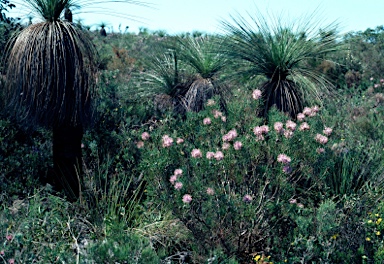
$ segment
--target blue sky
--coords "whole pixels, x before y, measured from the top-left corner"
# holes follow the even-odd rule
[[[101,22],[105,22],[116,31],[120,23],[123,31],[127,25],[131,31],[137,32],[140,27],[148,28],[151,31],[160,30],[164,30],[171,34],[176,34],[182,32],[191,32],[195,30],[210,33],[219,33],[220,20],[230,20],[230,15],[234,15],[238,12],[242,15],[247,16],[247,12],[253,13],[258,10],[265,15],[271,14],[275,16],[280,14],[291,19],[300,18],[317,10],[316,18],[325,25],[336,20],[340,23],[339,28],[341,32],[357,31],[375,27],[384,24],[384,1],[380,0],[271,0],[143,0],[148,3],[153,7],[147,7],[130,4],[118,4],[114,3],[94,5],[88,8],[84,8],[81,13],[75,15],[75,20],[79,18],[83,19],[83,23],[89,25],[95,25]],[[122,13],[135,19],[124,18],[120,17],[118,13]],[[101,15],[98,11],[109,14],[105,15]],[[105,11],[105,7],[113,10],[111,11]]]

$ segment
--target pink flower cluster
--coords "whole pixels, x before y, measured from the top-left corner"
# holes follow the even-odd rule
[[[307,107],[306,106],[303,110],[303,113],[301,114],[305,114],[303,115],[310,117],[316,116],[316,115],[319,111],[319,107],[317,106],[315,106],[311,108]]]
[[[331,130],[333,129],[329,127],[325,127],[323,131],[324,134],[328,136],[330,136],[333,130]]]
[[[211,106],[215,105],[216,102],[212,99],[208,99],[207,104],[207,106]]]
[[[220,119],[224,122],[226,122],[226,118],[227,117],[223,116],[223,113],[217,110],[213,110],[212,112],[214,116],[214,118],[222,118]]]
[[[274,125],[274,130],[278,133],[282,133],[284,132],[283,123],[281,122],[275,122]]]
[[[143,141],[147,141],[150,137],[150,134],[147,132],[143,132],[141,136],[141,137]]]
[[[250,203],[253,199],[251,195],[248,194],[243,197],[243,201],[247,203]]]
[[[234,146],[233,144],[235,150],[240,150],[241,149],[243,145],[242,146],[242,142],[238,141],[234,142]]]
[[[179,176],[182,176],[183,171],[181,169],[177,169],[173,172],[175,173],[170,177],[169,181],[170,181],[173,186],[174,184],[174,186],[176,190],[180,190],[183,186],[184,185],[180,182],[177,182]]]
[[[224,150],[228,150],[230,148],[230,144],[226,142],[224,142],[222,146],[223,151]]]
[[[262,96],[262,91],[258,89],[257,89],[253,91],[252,96],[253,99],[256,100],[260,99]]]
[[[214,195],[215,192],[214,191],[212,188],[208,187],[206,191],[207,194],[210,195]]]
[[[208,117],[203,119],[203,124],[206,125],[210,125],[211,123],[211,119]]]
[[[177,138],[176,143],[178,144],[182,144],[184,141],[185,140],[181,138]]]
[[[279,154],[277,158],[277,161],[284,164],[289,164],[291,162],[291,158],[288,156],[284,154]]]
[[[200,158],[202,157],[202,153],[200,149],[193,149],[191,153],[191,156],[194,158]]]
[[[217,153],[213,152],[210,151],[206,153],[206,158],[209,159],[215,158],[217,161],[218,159],[218,161],[223,159],[224,157],[224,156],[223,152],[219,151],[215,152]]]
[[[144,147],[144,142],[143,141],[140,141],[136,142],[137,149],[138,147],[139,149]]]
[[[326,144],[328,141],[328,137],[325,136],[320,134],[317,134],[315,138],[316,142],[320,143],[321,144]]]
[[[296,124],[296,123],[290,120],[288,120],[285,125],[287,127],[285,128],[293,132],[294,131],[295,131],[297,125]]]
[[[299,130],[302,131],[309,130],[310,128],[310,127],[307,122],[304,122],[300,125]]]
[[[269,127],[266,125],[261,125],[263,126],[258,126],[254,127],[253,131],[257,138],[257,140],[264,140],[264,135],[266,135],[269,131]]]
[[[234,140],[238,135],[236,129],[234,129],[230,130],[227,134],[225,134],[222,138],[224,142],[229,142]]]
[[[185,194],[182,199],[183,202],[187,204],[189,204],[192,200],[192,196],[189,194]]]
[[[173,139],[167,135],[164,135],[162,138],[162,144],[163,148],[164,148],[172,146],[173,142]]]

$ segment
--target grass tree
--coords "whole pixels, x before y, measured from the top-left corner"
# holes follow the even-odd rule
[[[222,105],[225,105],[225,100],[229,94],[229,87],[219,78],[226,64],[226,60],[224,56],[217,52],[218,43],[210,36],[196,38],[192,37],[178,37],[172,38],[170,45],[166,45],[167,51],[159,57],[154,58],[152,70],[147,76],[149,76],[148,81],[153,85],[151,87],[163,89],[164,93],[170,95],[173,99],[176,112],[183,113],[186,111],[201,111],[206,101],[216,95],[219,95],[222,99]]]
[[[61,18],[64,9],[69,8],[74,3],[70,0],[29,0],[25,2],[42,18],[42,22],[28,26],[10,41],[8,53],[8,66],[6,74],[8,96],[7,101],[9,109],[18,119],[30,125],[44,126],[53,129],[53,160],[56,179],[56,183],[65,190],[69,199],[74,200],[79,197],[81,189],[81,144],[84,128],[92,121],[92,100],[94,96],[95,76],[97,69],[95,62],[97,53],[89,37],[81,30],[73,24]]]
[[[19,120],[30,125],[44,126],[53,130],[53,160],[56,179],[56,183],[64,189],[69,199],[76,200],[81,194],[81,153],[82,155],[81,144],[84,128],[92,122],[93,110],[93,100],[95,93],[95,75],[97,71],[97,52],[88,35],[74,24],[69,21],[73,18],[69,14],[71,9],[84,8],[107,2],[121,2],[139,4],[139,2],[127,0],[123,1],[59,0],[25,0],[25,6],[40,17],[41,22],[29,26],[16,35],[9,43],[7,50],[6,93],[8,110]]]
[[[297,114],[301,111],[306,100],[321,99],[321,96],[333,86],[316,67],[316,63],[323,61],[328,53],[336,50],[337,45],[335,23],[320,29],[313,16],[307,17],[302,20],[295,20],[294,22],[284,21],[282,17],[270,20],[259,13],[248,18],[241,16],[233,17],[231,22],[223,21],[222,26],[227,35],[224,48],[227,55],[238,63],[235,70],[236,74],[241,74],[246,78],[251,79],[261,75],[266,79],[260,86],[264,102],[264,116],[273,105],[295,118]]]

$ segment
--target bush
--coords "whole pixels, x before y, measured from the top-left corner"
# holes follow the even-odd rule
[[[167,208],[188,227],[194,236],[200,254],[207,256],[216,249],[222,250],[227,257],[235,256],[242,262],[250,260],[253,253],[277,254],[277,260],[289,252],[280,252],[277,248],[290,249],[289,245],[294,241],[295,229],[303,218],[297,217],[294,212],[299,211],[305,214],[318,212],[318,218],[325,214],[333,214],[336,209],[331,201],[321,202],[328,195],[327,191],[330,187],[326,179],[334,172],[330,170],[336,163],[338,153],[331,149],[334,133],[330,127],[324,126],[318,108],[305,108],[304,115],[298,118],[305,118],[297,124],[276,110],[271,111],[268,118],[270,125],[263,125],[261,119],[257,117],[257,110],[260,102],[245,94],[237,94],[241,100],[229,103],[229,114],[225,117],[218,109],[218,105],[213,101],[209,102],[206,110],[198,113],[190,113],[180,127],[179,120],[164,119],[159,127],[152,131],[143,131],[139,146],[142,150],[141,168],[148,182],[148,197]],[[307,230],[306,234],[316,230],[329,238],[333,226],[325,227],[319,223]]]

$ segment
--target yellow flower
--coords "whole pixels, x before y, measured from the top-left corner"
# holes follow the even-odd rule
[[[368,237],[366,237],[366,241],[368,241],[368,242],[372,240]]]
[[[378,225],[382,222],[382,218],[378,218],[380,219],[377,219],[376,224]]]
[[[259,261],[261,259],[261,255],[256,255],[254,258],[255,261]]]
[[[378,236],[380,236],[381,232],[379,231],[378,230],[375,234]]]
[[[379,214],[375,214],[376,217],[379,217]]]
[[[331,238],[331,239],[336,240],[339,235],[338,234],[334,234]]]
[[[367,220],[369,221],[366,223],[370,224],[374,221],[370,220]]]

